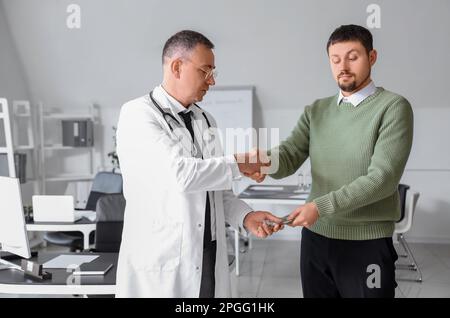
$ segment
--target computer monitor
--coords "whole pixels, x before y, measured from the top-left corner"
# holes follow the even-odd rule
[[[29,244],[24,217],[20,184],[19,179],[0,176],[0,241],[1,251],[6,251],[25,258],[30,258],[31,254]],[[18,266],[4,260],[0,259],[0,268],[18,268]]]

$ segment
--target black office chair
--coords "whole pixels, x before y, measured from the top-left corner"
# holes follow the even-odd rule
[[[108,194],[103,196],[98,200],[96,209],[97,215],[97,219],[95,241],[95,252],[119,252],[122,236],[123,224],[126,201],[123,194]]]
[[[408,189],[411,187],[405,184],[399,184],[398,186],[398,190],[400,198],[401,212],[401,216],[399,220],[396,222],[399,222],[403,220],[405,215],[406,199]]]
[[[122,187],[123,183],[121,174],[110,172],[98,172],[95,177],[88,199],[85,210],[96,210],[97,201],[105,194],[122,193]],[[77,232],[47,232],[43,238],[49,243],[61,246],[65,246],[69,247],[71,251],[83,250],[83,238],[81,233]],[[89,238],[90,244],[94,243],[95,232],[92,232]]]
[[[117,194],[106,194],[100,197],[97,202],[96,209],[97,216],[95,236],[95,248],[90,250],[90,252],[97,253],[119,253],[122,236],[124,211],[126,202],[123,194],[119,193]],[[86,295],[90,298],[114,298],[115,295]]]

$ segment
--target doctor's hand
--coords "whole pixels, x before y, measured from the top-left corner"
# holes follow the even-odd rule
[[[240,172],[247,177],[251,178],[259,183],[263,181],[266,175],[264,172],[266,172],[271,163],[266,151],[257,149],[256,148],[247,153],[241,154],[235,154],[236,161],[238,165]]]
[[[282,223],[282,219],[279,218],[273,215],[269,212],[263,211],[252,211],[245,216],[244,221],[244,227],[250,232],[254,235],[260,238],[265,238],[280,230],[282,230],[284,227]]]
[[[313,225],[319,218],[319,214],[317,206],[313,201],[304,205],[297,207],[288,217],[289,220],[294,220],[288,225],[292,227],[300,226],[309,227]]]
[[[266,174],[260,172],[256,172],[252,174],[248,173],[243,173],[245,176],[252,179],[258,183],[260,183],[265,180]]]

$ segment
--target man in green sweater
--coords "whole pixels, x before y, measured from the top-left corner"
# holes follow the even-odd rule
[[[277,147],[268,152],[273,161],[278,160],[279,168],[271,177],[278,179],[294,174],[309,156],[311,163],[312,189],[306,204],[295,209],[290,215],[291,226],[303,226],[302,235],[300,267],[304,297],[394,297],[397,284],[395,280],[395,263],[397,256],[392,240],[395,222],[400,218],[400,206],[397,188],[411,149],[413,132],[413,114],[409,102],[401,96],[376,86],[371,79],[371,67],[376,63],[377,53],[372,47],[372,34],[363,27],[355,25],[345,25],[336,29],[331,35],[327,44],[327,49],[332,72],[341,91],[336,95],[317,100],[312,105],[307,106],[290,136]],[[256,172],[252,178],[260,182],[265,178]]]

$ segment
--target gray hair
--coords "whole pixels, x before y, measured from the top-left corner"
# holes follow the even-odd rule
[[[173,57],[177,53],[186,53],[191,51],[199,44],[203,45],[210,49],[214,49],[214,44],[210,40],[200,33],[190,30],[183,30],[171,36],[166,42],[163,49],[162,56],[162,61],[164,65],[165,58],[169,58]]]

